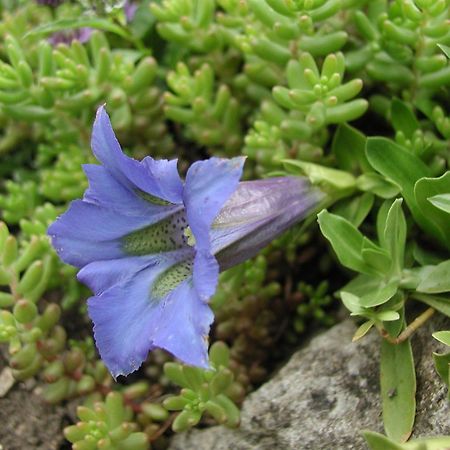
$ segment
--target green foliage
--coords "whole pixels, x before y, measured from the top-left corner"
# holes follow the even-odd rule
[[[374,432],[366,431],[363,433],[370,450],[440,450],[446,448],[450,442],[450,438],[445,436],[416,439],[404,444],[399,444],[394,441],[389,439],[382,435]]]
[[[327,310],[332,301],[332,297],[327,293],[329,288],[328,283],[324,281],[315,288],[303,282],[300,282],[297,287],[298,291],[302,296],[303,299],[296,310],[296,316],[294,319],[294,328],[297,333],[301,333],[305,331],[307,325],[310,325],[312,322],[318,325],[328,327],[334,324],[334,318]]]
[[[233,373],[228,367],[230,358],[229,350],[223,342],[218,341],[211,346],[209,354],[211,366],[211,370],[203,370],[199,368],[169,362],[165,364],[164,369],[165,374],[170,380],[183,388],[180,395],[168,397],[162,404],[169,410],[181,411],[174,421],[172,427],[175,432],[183,431],[196,425],[201,419],[203,414],[206,413],[213,417],[216,422],[233,428],[239,426],[240,415],[239,410],[231,398],[235,390],[233,385],[235,384]]]
[[[136,431],[137,427],[133,421],[133,413],[131,408],[125,404],[123,396],[117,392],[111,392],[106,397],[105,401],[96,403],[94,408],[84,407],[78,407],[77,412],[80,421],[75,425],[65,428],[64,433],[66,438],[75,445],[72,447],[76,450],[81,450],[91,448],[98,448],[116,450],[145,450],[149,448],[149,442],[146,433]]]

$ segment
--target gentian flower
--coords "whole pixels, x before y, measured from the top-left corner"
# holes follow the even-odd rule
[[[141,365],[150,350],[157,348],[165,349],[187,364],[208,368],[207,339],[213,316],[207,302],[215,291],[219,272],[252,256],[263,246],[314,208],[322,196],[303,179],[294,177],[279,178],[239,183],[245,158],[239,157],[230,159],[212,158],[192,164],[183,183],[177,171],[177,160],[155,160],[148,156],[139,162],[123,154],[112,128],[106,110],[102,106],[97,113],[92,136],[92,150],[101,165],[85,164],[84,169],[90,183],[82,200],[73,201],[68,210],[49,227],[48,233],[57,252],[64,261],[80,268],[78,279],[90,287],[94,294],[88,301],[88,312],[94,323],[94,335],[101,357],[114,377],[129,374]]]

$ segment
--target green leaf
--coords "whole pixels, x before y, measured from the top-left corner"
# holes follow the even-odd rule
[[[430,169],[417,157],[391,141],[384,138],[369,138],[367,141],[366,151],[369,161],[373,168],[400,186],[402,194],[416,222],[428,233],[436,237],[445,245],[450,248],[450,237],[443,236],[440,224],[436,225],[433,218],[423,211],[423,207],[419,205],[418,201],[428,203],[427,198],[433,195],[441,192],[432,192],[432,188],[436,189],[435,183],[432,186],[420,184],[416,195],[416,182],[422,178],[430,176]],[[427,191],[429,195],[425,195]]]
[[[25,38],[32,37],[38,37],[50,34],[58,31],[86,27],[96,28],[101,30],[114,33],[126,39],[130,38],[128,32],[123,28],[111,22],[110,20],[96,17],[80,17],[78,18],[62,19],[47,23],[37,27],[32,30],[25,35]]]
[[[355,197],[350,199],[345,199],[338,203],[334,210],[336,214],[345,218],[350,222],[356,227],[359,227],[369,213],[372,207],[374,202],[374,198],[373,194],[367,192]]]
[[[448,58],[450,59],[450,47],[446,45],[442,44],[437,44],[438,46],[443,52],[447,57]]]
[[[346,267],[359,272],[373,274],[374,270],[365,262],[362,256],[362,252],[365,239],[358,229],[345,219],[339,216],[332,214],[325,210],[318,214],[319,225],[322,233],[330,242],[340,262]],[[373,243],[373,248],[377,248]]]
[[[341,291],[340,294],[341,299],[344,305],[352,314],[357,315],[363,315],[365,311],[361,306],[359,297],[351,293],[345,291]]]
[[[416,290],[420,292],[429,293],[439,293],[446,292],[450,291],[450,259],[441,263],[436,266],[430,271],[426,273],[426,277],[422,279]]]
[[[380,197],[386,199],[394,197],[400,193],[400,188],[397,184],[374,172],[369,172],[363,174],[357,178],[356,183],[357,188],[362,191],[371,192]]]
[[[430,197],[428,200],[430,202],[436,207],[449,214],[450,214],[450,193],[448,194],[441,194]]]
[[[413,298],[422,302],[435,309],[450,318],[450,298],[447,298],[434,295],[424,294],[420,294],[418,293],[413,295]]]
[[[384,232],[388,214],[393,202],[392,200],[385,200],[381,205],[378,211],[376,222],[377,235],[380,243],[383,248],[384,245]]]
[[[321,165],[295,160],[286,159],[281,161],[286,169],[286,170],[295,174],[305,174],[313,185],[318,185],[326,189],[331,189],[333,193],[341,191],[343,193],[347,193],[352,192],[355,188],[355,179],[352,174],[344,171],[334,169]]]
[[[394,201],[387,214],[383,235],[379,237],[382,247],[387,250],[391,257],[395,273],[399,273],[403,267],[404,263],[404,251],[406,240],[406,235],[407,231],[406,226],[406,221],[401,207],[402,203],[402,199],[398,199]]]
[[[449,385],[450,367],[450,353],[444,354],[433,353],[433,358],[436,368],[436,370],[441,378],[447,386]]]
[[[341,290],[352,294],[358,297],[362,297],[364,295],[369,291],[374,291],[379,289],[384,283],[383,279],[370,275],[363,274],[359,274],[342,288]]]
[[[393,442],[385,436],[371,431],[363,431],[362,433],[368,445],[370,450],[403,450],[403,446],[397,444]]]
[[[336,158],[339,167],[344,170],[354,173],[360,173],[371,169],[365,154],[366,137],[356,129],[346,124],[340,124],[337,128],[333,139],[332,150]]]
[[[398,99],[394,99],[391,104],[391,120],[395,131],[399,131],[403,133],[406,138],[411,138],[414,132],[418,129],[420,125],[410,107],[405,103]]]
[[[387,251],[378,247],[372,247],[367,244],[369,243],[375,245],[370,241],[364,237],[363,249],[361,250],[361,254],[364,260],[374,271],[384,275],[389,274],[392,263],[391,258]]]
[[[374,291],[369,291],[369,293],[361,297],[360,301],[360,305],[365,308],[377,306],[385,303],[389,300],[396,294],[398,287],[398,282],[391,282],[384,286]],[[380,320],[386,320],[385,318]]]
[[[397,345],[389,343],[387,340],[383,340],[381,346],[380,378],[384,426],[387,436],[397,442],[406,442],[411,434],[414,422],[416,403],[415,399],[416,387],[416,378],[410,340],[407,340]]]
[[[444,344],[448,346],[450,346],[450,331],[440,331],[432,334],[433,337]]]
[[[368,320],[358,327],[352,339],[352,343],[360,339],[367,334],[374,324],[373,320]]]
[[[438,178],[422,178],[417,181],[414,188],[415,199],[422,214],[426,217],[428,222],[434,226],[434,236],[450,249],[450,215],[432,203],[428,199],[437,195],[450,193],[450,171],[447,171],[445,174]]]
[[[388,311],[381,311],[376,313],[376,319],[380,321],[395,321],[400,319],[400,314],[396,311],[386,310]]]

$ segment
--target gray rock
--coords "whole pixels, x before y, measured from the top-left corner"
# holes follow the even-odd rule
[[[383,433],[379,392],[379,351],[380,337],[374,331],[357,343],[352,343],[351,339],[356,329],[352,321],[347,320],[315,338],[303,349],[294,354],[286,365],[267,383],[248,397],[243,406],[241,427],[236,430],[217,427],[180,434],[173,439],[170,450],[310,450],[367,449],[360,433],[364,428]],[[413,338],[413,344],[417,373],[417,416],[413,437],[450,434],[450,408],[446,396],[446,388],[435,372],[431,354],[435,351],[443,350],[443,346],[431,338],[430,332],[441,329],[449,329],[449,323],[441,316],[427,323]]]

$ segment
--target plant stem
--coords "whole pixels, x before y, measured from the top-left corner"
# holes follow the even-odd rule
[[[429,319],[434,315],[435,309],[430,307],[421,314],[412,322],[405,328],[399,336],[395,338],[389,335],[385,329],[380,330],[381,336],[389,342],[393,344],[400,344],[406,340],[419,328]]]

